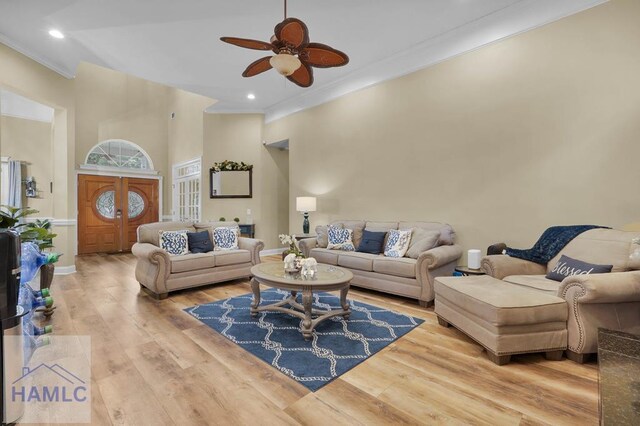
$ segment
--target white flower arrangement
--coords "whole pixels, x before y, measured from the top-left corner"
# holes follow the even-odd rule
[[[304,256],[297,244],[297,239],[296,241],[295,235],[282,234],[278,235],[280,240],[283,245],[289,245],[289,249],[287,252],[295,255],[300,257],[304,257]]]

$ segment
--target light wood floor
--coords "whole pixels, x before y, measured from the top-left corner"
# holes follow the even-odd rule
[[[250,288],[246,280],[175,293],[165,300],[156,301],[141,291],[133,273],[135,260],[132,255],[93,256],[78,257],[78,274],[55,278],[52,291],[58,307],[51,321],[57,334],[86,334],[92,336],[92,360],[93,424],[157,425],[250,424],[406,424],[577,425],[598,424],[597,364],[579,365],[570,361],[547,361],[540,355],[516,356],[510,365],[500,367],[490,363],[480,347],[455,329],[439,326],[432,309],[423,309],[413,301],[372,292],[352,290],[351,298],[423,318],[425,323],[314,394],[184,312],[183,308],[249,292]]]

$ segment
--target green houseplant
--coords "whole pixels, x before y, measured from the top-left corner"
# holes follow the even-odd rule
[[[40,251],[53,248],[53,239],[58,235],[51,232],[51,222],[47,219],[42,220],[38,219],[33,222],[25,223],[20,223],[21,219],[25,218],[30,215],[38,213],[38,210],[26,208],[18,208],[11,206],[3,206],[0,209],[0,228],[7,228],[15,230],[20,236],[21,242],[32,242],[38,245]],[[49,262],[40,268],[40,289],[50,288],[53,279],[55,268],[54,263],[58,261],[59,254],[51,252],[47,254]],[[53,308],[48,308],[45,312],[45,316],[49,316],[53,313]]]
[[[58,235],[51,232],[51,222],[47,219],[38,219],[32,222],[26,223],[20,223],[20,220],[30,215],[38,213],[38,210],[26,208],[18,208],[10,206],[3,206],[0,210],[0,228],[7,228],[12,229],[19,233],[22,242],[35,242],[41,250],[53,248],[53,239]]]

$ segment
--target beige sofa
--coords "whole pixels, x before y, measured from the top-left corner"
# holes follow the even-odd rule
[[[225,226],[237,227],[236,222],[220,222],[202,223],[180,222],[159,222],[140,226],[137,231],[137,241],[132,248],[132,252],[137,258],[135,273],[136,279],[150,294],[159,299],[167,298],[168,292],[252,276],[249,269],[254,265],[260,263],[260,253],[264,246],[261,240],[239,237],[239,250],[214,251],[206,253],[189,254],[178,256],[171,256],[159,247],[159,231],[167,231],[186,230],[192,232],[206,230],[213,232],[214,227]]]
[[[357,249],[364,229],[372,231],[388,231],[392,229],[406,229],[419,228],[441,232],[437,247],[424,251],[415,259],[406,257],[393,258],[365,253],[326,249],[327,243],[321,226],[315,229],[319,237],[300,240],[300,247],[305,255],[313,257],[320,263],[342,266],[352,271],[354,275],[352,285],[417,299],[422,307],[432,305],[434,298],[434,278],[438,276],[450,276],[462,254],[462,248],[454,243],[455,234],[450,225],[433,222],[385,222],[363,221],[334,221],[330,225],[344,226],[354,231],[353,243]]]
[[[625,331],[640,331],[640,262],[629,255],[639,246],[632,244],[632,238],[640,237],[640,233],[626,232],[608,229],[594,229],[583,233],[570,242],[559,254],[546,265],[542,265],[504,255],[485,256],[482,260],[482,268],[484,272],[493,277],[523,289],[523,297],[531,291],[543,292],[565,300],[568,307],[567,332],[567,357],[578,362],[584,362],[590,353],[597,353],[597,338],[598,328],[606,328]],[[567,256],[591,263],[613,265],[612,273],[601,274],[570,276],[559,282],[544,277],[555,266],[561,255]]]

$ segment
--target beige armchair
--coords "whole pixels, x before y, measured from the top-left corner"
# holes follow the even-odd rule
[[[626,232],[608,229],[593,229],[578,236],[572,241],[553,259],[546,265],[541,265],[531,262],[503,255],[486,256],[482,260],[482,269],[486,274],[512,284],[548,293],[563,298],[568,303],[569,315],[567,324],[568,336],[568,344],[567,357],[578,362],[584,362],[589,355],[597,352],[597,339],[598,327],[624,331],[637,331],[640,327],[640,270],[640,265],[629,256],[636,247],[632,243],[632,239],[638,237],[639,233]],[[563,254],[570,257],[592,263],[613,265],[613,273],[573,276],[567,277],[561,282],[550,280],[544,277]]]

